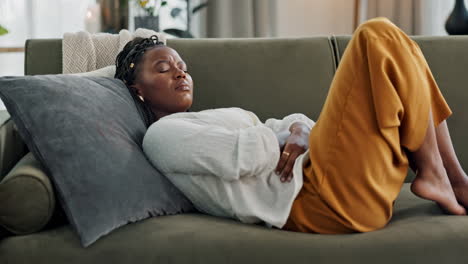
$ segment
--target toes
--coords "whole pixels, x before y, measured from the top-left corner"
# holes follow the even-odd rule
[[[457,215],[467,215],[467,212],[465,208],[456,202],[445,205],[439,204],[442,209],[446,214]]]
[[[467,215],[467,211],[466,210],[463,206],[459,205],[460,209],[459,210],[459,214],[457,215]]]

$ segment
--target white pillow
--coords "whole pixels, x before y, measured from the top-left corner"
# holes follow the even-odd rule
[[[70,75],[82,76],[86,76],[105,77],[114,78],[114,76],[116,71],[116,67],[115,65],[111,65],[93,71],[80,73],[74,73]]]

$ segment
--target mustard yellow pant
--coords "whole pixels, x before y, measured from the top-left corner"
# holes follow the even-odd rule
[[[429,116],[431,108],[435,127],[451,115],[451,110],[443,97],[417,44],[386,18],[376,18],[362,24],[356,31],[347,47],[336,73],[320,116],[310,135],[310,162],[304,166],[304,185],[294,202],[289,218],[283,229],[302,232],[333,233],[367,232],[385,227],[392,215],[393,204],[403,184],[409,165],[404,148],[413,152],[422,145],[429,122]]]

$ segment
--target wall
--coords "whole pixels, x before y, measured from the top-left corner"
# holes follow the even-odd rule
[[[276,0],[276,6],[277,18],[276,33],[278,37],[293,37],[317,35],[344,34],[351,34],[353,30],[353,18],[354,0]]]
[[[355,0],[276,0],[277,31],[276,32],[278,37],[291,37],[317,35],[342,34],[352,34],[354,14],[353,12]],[[420,29],[418,34],[425,35],[447,35],[445,28],[445,22],[454,7],[455,0],[416,0],[416,6],[419,10],[421,14],[417,22]],[[362,6],[361,12],[366,12],[365,5],[370,1],[380,1],[381,7],[396,1],[408,1],[406,0],[361,0]],[[468,7],[468,0],[464,2]]]

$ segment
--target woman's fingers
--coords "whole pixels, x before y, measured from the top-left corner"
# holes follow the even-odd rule
[[[279,175],[282,182],[289,181],[292,179],[293,175],[292,171],[297,157],[306,151],[307,147],[306,145],[300,143],[303,138],[305,134],[300,134],[292,133],[287,139],[283,150],[282,148],[280,158],[278,164],[275,170],[276,174]]]
[[[286,179],[289,183],[293,177],[293,173],[291,170],[291,172],[287,178],[288,179]]]
[[[279,175],[282,182],[292,178],[292,170],[294,166],[295,160],[300,154],[300,150],[295,148],[294,145],[287,144],[282,152],[276,169],[275,170],[277,175]]]
[[[281,179],[283,182],[287,180],[291,176],[295,161],[298,155],[298,153],[297,151],[293,151],[289,157],[282,171],[281,175]]]
[[[288,152],[288,148],[285,147],[283,151],[281,153],[279,161],[277,166],[275,170],[276,174],[281,176],[283,170],[291,154],[292,153]]]

